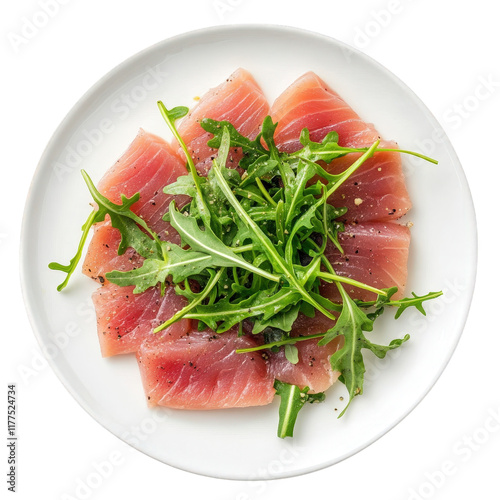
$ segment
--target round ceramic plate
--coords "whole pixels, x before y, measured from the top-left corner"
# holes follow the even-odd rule
[[[472,294],[476,267],[476,229],[473,206],[465,177],[455,153],[436,120],[417,97],[396,77],[365,55],[330,38],[295,29],[271,26],[238,26],[202,30],[171,38],[139,53],[111,71],[80,99],[54,134],[35,173],[26,207],[22,236],[22,280],[28,312],[37,337],[55,372],[86,411],[114,434],[141,451],[165,463],[189,471],[220,478],[261,479],[292,476],[330,466],[358,452],[392,428],[414,408],[434,384],[452,355],[463,329]],[[50,261],[66,262],[73,255],[80,235],[80,228],[88,214],[90,197],[79,172],[83,167],[97,181],[129,145],[140,127],[169,139],[168,130],[157,109],[156,101],[162,99],[168,107],[195,104],[194,98],[220,83],[239,66],[251,71],[271,102],[302,73],[313,70],[341,95],[365,121],[372,122],[385,139],[396,139],[401,148],[425,153],[439,160],[439,166],[404,157],[404,170],[414,207],[407,217],[413,222],[409,269],[408,290],[420,294],[443,289],[442,298],[426,304],[427,317],[409,309],[395,322],[388,313],[379,319],[371,338],[379,344],[409,332],[413,339],[381,361],[366,353],[367,370],[364,390],[341,419],[336,418],[348,398],[340,382],[329,390],[324,404],[306,406],[299,415],[293,439],[280,440],[276,435],[279,399],[267,407],[213,411],[180,411],[147,407],[134,354],[104,360],[100,355],[91,295],[97,285],[77,272],[63,293],[55,291],[63,275],[47,268]]]

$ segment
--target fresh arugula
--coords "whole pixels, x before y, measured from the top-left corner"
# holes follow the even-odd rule
[[[187,114],[188,108],[178,107],[168,110],[160,100],[158,106],[165,121],[185,154],[187,173],[163,189],[169,195],[187,195],[191,201],[179,208],[173,201],[164,217],[181,236],[182,246],[162,241],[131,208],[140,196],[139,192],[130,198],[122,196],[121,204],[112,203],[96,189],[86,172],[82,173],[96,206],[84,226],[77,252],[68,265],[52,263],[48,267],[68,274],[57,290],[65,288],[81,256],[85,240],[92,225],[106,219],[121,232],[119,255],[131,246],[143,259],[142,266],[127,272],[111,271],[105,275],[109,281],[121,286],[134,286],[134,293],[142,293],[149,288],[174,284],[176,293],[187,298],[187,305],[153,332],[157,333],[182,318],[193,319],[221,334],[238,324],[241,331],[243,322],[251,323],[253,334],[263,334],[263,345],[236,351],[245,352],[268,349],[273,352],[283,349],[287,360],[295,365],[300,360],[296,343],[316,338],[319,345],[325,345],[339,337],[343,338],[343,346],[330,357],[331,369],[338,372],[349,393],[349,402],[340,415],[344,414],[355,396],[362,393],[365,369],[362,350],[368,350],[381,358],[408,340],[409,336],[393,340],[386,346],[373,343],[364,334],[372,331],[374,323],[387,307],[396,308],[396,319],[410,306],[425,314],[422,302],[440,297],[441,292],[392,300],[398,288],[380,289],[337,274],[324,254],[329,241],[343,252],[337,236],[345,227],[338,220],[347,210],[343,207],[334,207],[327,202],[331,196],[369,158],[378,151],[404,152],[437,162],[418,153],[379,147],[379,140],[366,148],[346,148],[338,144],[338,133],[331,132],[320,142],[312,141],[306,128],[299,137],[303,148],[293,153],[280,152],[273,141],[277,123],[267,116],[256,139],[245,138],[230,122],[204,119],[200,125],[213,136],[207,144],[219,151],[206,178],[199,175],[188,148],[177,130],[175,122]],[[297,414],[306,402],[320,402],[325,394],[310,394],[308,389],[276,381],[276,394],[281,395],[279,437],[292,436]],[[311,316],[318,312],[335,321],[333,327],[320,334],[296,337],[290,334],[299,312]],[[340,174],[331,174],[321,166],[349,153],[358,153],[350,167]],[[378,294],[375,301],[354,301],[343,288],[344,283]],[[336,304],[318,293],[322,281],[335,283],[343,300]],[[240,148],[243,155],[238,169],[227,169],[226,164],[230,148]]]
[[[141,255],[146,258],[157,258],[161,253],[160,241],[155,233],[149,229],[146,223],[131,210],[131,206],[139,200],[139,192],[131,197],[121,196],[122,201],[121,205],[113,203],[99,192],[86,172],[82,170],[82,175],[93,199],[97,206],[96,210],[92,211],[82,229],[82,235],[75,255],[70,261],[69,266],[53,262],[48,265],[50,269],[66,272],[66,279],[56,288],[60,291],[65,288],[79,261],[90,229],[95,223],[103,222],[108,215],[114,228],[120,229],[121,239],[118,251],[119,255],[123,254],[128,247],[132,247]],[[150,239],[147,234],[151,235]]]
[[[293,432],[298,414],[306,402],[313,403],[318,403],[325,400],[325,395],[323,392],[315,394],[309,394],[309,387],[302,388],[276,380],[274,386],[277,394],[281,400],[279,410],[278,437],[282,438],[289,437],[293,437]]]

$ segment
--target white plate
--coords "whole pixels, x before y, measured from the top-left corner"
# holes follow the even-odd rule
[[[359,451],[391,429],[415,407],[439,377],[456,346],[464,326],[472,294],[476,267],[476,227],[473,207],[467,183],[455,153],[436,120],[417,97],[395,76],[366,56],[330,38],[290,28],[270,26],[239,26],[201,30],[166,40],[130,58],[101,79],[72,109],[52,138],[37,168],[27,202],[22,234],[22,281],[27,309],[37,337],[55,372],[80,404],[101,424],[137,449],[165,463],[189,471],[220,478],[257,479],[292,476],[329,466]],[[73,254],[80,235],[78,230],[88,215],[90,198],[79,172],[82,167],[97,181],[133,140],[139,127],[168,138],[167,128],[157,110],[156,101],[161,98],[168,107],[194,104],[193,97],[220,83],[239,66],[247,68],[261,85],[271,103],[297,77],[310,69],[316,72],[345,98],[366,121],[373,122],[384,138],[397,140],[402,148],[420,151],[439,159],[439,166],[404,158],[407,183],[414,206],[409,217],[413,223],[408,290],[419,294],[442,289],[445,293],[441,299],[427,305],[427,318],[410,309],[397,321],[382,316],[371,338],[384,343],[409,331],[412,340],[380,361],[366,354],[367,370],[364,395],[356,398],[343,419],[335,418],[346,401],[343,385],[337,384],[328,392],[326,402],[301,410],[293,439],[282,440],[276,437],[278,400],[269,407],[201,412],[150,410],[146,405],[134,355],[106,359],[100,357],[93,307],[89,297],[97,285],[77,272],[63,294],[55,291],[63,275],[46,268],[50,261],[66,262]]]

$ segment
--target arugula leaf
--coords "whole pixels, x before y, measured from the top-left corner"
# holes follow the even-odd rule
[[[208,141],[207,146],[214,148],[220,149],[224,130],[227,130],[229,135],[230,147],[239,147],[243,148],[244,158],[240,161],[239,166],[244,169],[262,157],[269,158],[269,152],[262,145],[260,140],[261,134],[259,134],[255,140],[251,140],[239,133],[233,125],[227,121],[218,121],[208,118],[204,118],[200,123],[201,127],[206,131],[214,135],[214,137]]]
[[[67,273],[65,280],[57,287],[58,292],[63,290],[67,285],[71,276],[76,268],[81,257],[84,246],[90,230],[93,224],[104,221],[106,216],[109,215],[113,226],[121,231],[121,240],[118,253],[123,254],[127,247],[132,246],[144,257],[157,257],[159,240],[156,234],[147,225],[144,220],[139,217],[131,210],[131,206],[140,199],[139,192],[128,198],[124,195],[121,196],[122,204],[118,205],[101,195],[86,172],[82,169],[81,173],[98,208],[90,214],[82,229],[82,235],[75,256],[71,259],[69,264],[65,265],[54,262],[50,263],[48,267],[52,270],[58,270]],[[153,239],[149,237],[136,226],[140,225]]]
[[[269,159],[269,155],[267,154],[257,158],[246,170],[246,174],[242,178],[241,187],[247,186],[255,182],[261,182],[261,178],[269,182],[279,172],[277,168],[278,164],[278,161]]]
[[[121,235],[121,239],[118,250],[118,255],[121,255],[130,247],[137,251],[140,255],[146,259],[162,259],[162,245],[150,237],[138,227],[135,221],[125,216],[115,214],[111,218],[112,226],[119,230]]]
[[[191,290],[187,279],[185,283],[185,288],[184,292],[178,285],[175,289],[177,294],[189,297],[190,301],[184,308],[177,312],[168,320],[154,329],[152,333],[157,333],[183,318],[193,309],[203,302],[212,292],[214,288],[217,284],[223,273],[224,269],[220,268],[217,272],[207,268],[210,278],[202,292],[196,293]]]
[[[233,326],[249,318],[256,318],[260,317],[264,321],[273,317],[282,310],[295,303],[301,295],[298,292],[290,288],[281,288],[277,292],[265,290],[259,291],[249,297],[239,301],[233,302],[227,299],[223,299],[213,304],[207,305],[199,305],[193,312],[186,315],[186,318],[197,319],[202,321],[212,329],[220,333],[227,331]]]
[[[220,240],[213,232],[209,226],[201,230],[196,219],[187,215],[183,215],[175,209],[175,202],[172,200],[169,210],[171,224],[179,233],[184,244],[189,245],[193,250],[212,255],[212,261],[214,266],[232,267],[237,266],[263,276],[271,281],[278,282],[280,277],[258,268],[248,262],[239,255],[235,253]]]
[[[313,162],[322,161],[329,163],[339,157],[344,156],[349,153],[364,152],[369,148],[355,148],[341,147],[338,143],[339,137],[335,131],[329,132],[324,138],[321,143],[315,142],[310,139],[309,131],[306,128],[301,131],[300,141],[304,148],[292,155]],[[394,148],[377,148],[377,151],[394,152],[403,153],[418,157],[432,163],[437,164],[436,160],[416,152]]]
[[[292,364],[297,364],[299,360],[299,356],[298,349],[295,345],[291,344],[287,344],[284,346],[285,352],[285,356],[288,361]]]
[[[126,286],[135,285],[134,294],[142,293],[149,288],[166,281],[167,277],[171,276],[172,282],[177,283],[181,282],[193,275],[199,274],[208,267],[215,267],[212,255],[191,250],[185,250],[174,244],[165,244],[166,249],[165,253],[166,257],[164,261],[157,258],[150,258],[146,259],[141,267],[126,272],[114,271],[106,273],[106,278],[113,283],[122,286]]]
[[[71,258],[69,265],[64,265],[56,262],[52,262],[48,264],[49,269],[61,271],[66,273],[67,275],[63,282],[57,286],[57,291],[62,291],[67,285],[71,276],[75,270],[81,258],[82,252],[90,229],[94,223],[96,216],[97,212],[93,211],[89,216],[82,228],[82,234],[75,256]]]
[[[300,137],[300,142],[304,147],[293,155],[312,162],[323,161],[330,164],[335,158],[343,156],[353,151],[359,151],[355,148],[347,148],[339,146],[338,142],[339,138],[338,133],[334,131],[328,133],[324,138],[321,143],[316,142],[311,140],[308,129],[304,128],[301,132]]]
[[[405,310],[410,307],[414,307],[425,316],[426,313],[423,307],[423,301],[431,300],[443,295],[443,291],[435,292],[430,292],[424,295],[419,296],[412,292],[412,297],[403,298],[398,300],[391,300],[391,297],[398,291],[397,287],[393,287],[391,288],[383,289],[387,295],[379,295],[376,301],[361,301],[357,300],[355,301],[358,306],[363,308],[374,307],[378,308],[386,306],[392,306],[398,308],[396,312],[395,319],[398,319]]]
[[[276,395],[280,396],[281,400],[279,410],[279,420],[277,436],[281,438],[293,437],[293,432],[298,414],[306,402],[314,403],[324,401],[325,397],[325,393],[308,394],[309,388],[307,387],[300,389],[298,386],[289,384],[276,380],[274,386],[276,391]]]
[[[300,308],[300,304],[295,303],[280,312],[276,312],[273,316],[267,319],[256,318],[253,326],[252,333],[257,334],[268,328],[278,329],[285,332],[290,332],[294,323],[297,318]]]
[[[195,198],[197,194],[197,187],[194,179],[191,173],[187,173],[189,174],[183,176],[179,176],[176,181],[168,185],[163,188],[163,193],[171,195],[186,195],[192,198]]]
[[[409,339],[409,334],[402,339],[394,339],[388,346],[384,346],[371,343],[364,335],[362,331],[372,331],[374,322],[361,310],[340,285],[339,290],[341,294],[343,303],[342,311],[335,325],[327,331],[323,339],[319,341],[317,345],[324,345],[342,334],[344,338],[344,345],[329,358],[332,370],[340,372],[339,380],[346,385],[349,395],[349,402],[340,414],[339,418],[344,414],[354,397],[363,393],[363,386],[365,367],[361,349],[370,349],[378,358],[383,358],[388,351],[396,348]]]
[[[398,309],[395,315],[395,319],[398,319],[401,315],[407,308],[412,306],[414,307],[425,316],[426,314],[422,304],[424,301],[433,299],[443,295],[443,292],[431,292],[426,295],[422,296],[417,296],[413,291],[412,293],[413,297],[408,298],[404,298],[397,301],[388,302],[388,305],[399,305]]]

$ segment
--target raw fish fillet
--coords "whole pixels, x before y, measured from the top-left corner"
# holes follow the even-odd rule
[[[281,151],[294,152],[303,147],[299,140],[300,134],[303,128],[309,129],[311,139],[320,143],[328,132],[335,131],[339,134],[339,145],[349,147],[367,147],[381,137],[372,125],[364,122],[345,101],[314,73],[308,72],[299,78],[278,97],[271,108],[271,116],[278,125],[275,136],[276,144]],[[350,221],[387,220],[399,218],[412,207],[405,185],[399,153],[378,152],[369,160],[343,185],[339,188],[329,201],[339,207],[347,206],[349,210],[343,219]],[[353,154],[335,160],[327,169],[333,173],[340,173],[353,163],[357,156]],[[397,147],[395,143],[383,142],[379,147],[393,148]]]
[[[395,286],[399,288],[393,299],[403,298],[407,279],[407,268],[410,240],[410,231],[408,227],[392,222],[373,222],[368,223],[346,226],[346,230],[339,234],[339,242],[345,252],[343,256],[333,244],[328,244],[325,254],[339,276],[348,277],[380,289]],[[377,298],[374,293],[350,285],[344,284],[344,288],[352,298],[368,301]],[[334,301],[341,301],[336,285],[324,283],[320,293]]]
[[[118,229],[112,227],[109,221],[95,225],[93,236],[83,265],[83,273],[101,283],[102,284],[107,283],[106,273],[115,270],[124,272],[142,266],[143,258],[132,248],[128,248],[123,255],[118,255],[118,250],[121,239],[120,233]]]
[[[331,355],[343,346],[343,337],[340,337],[324,346],[318,346],[319,339],[300,341],[295,344],[299,353],[299,360],[297,364],[292,364],[286,359],[284,349],[282,349],[277,353],[270,353],[270,370],[274,378],[286,383],[296,385],[302,388],[309,387],[311,393],[323,392],[331,386],[338,378],[339,372],[332,370],[329,360]],[[333,326],[334,322],[317,312],[316,317],[312,319],[302,315],[296,320],[292,332],[292,336],[302,336],[323,333]]]
[[[136,351],[144,339],[149,338],[155,342],[167,337],[183,335],[190,327],[190,321],[186,320],[176,323],[160,334],[153,334],[152,330],[165,321],[186,304],[186,299],[175,294],[172,287],[167,287],[165,296],[161,298],[159,289],[151,289],[142,294],[133,295],[132,287],[121,287],[108,283],[104,275],[111,270],[127,271],[141,266],[143,259],[131,247],[121,256],[117,252],[121,237],[119,231],[111,226],[108,220],[95,226],[94,231],[83,266],[83,273],[105,285],[94,293],[93,298],[96,309],[98,331],[102,355],[106,357]],[[141,129],[125,153],[105,175],[98,184],[99,191],[115,203],[121,203],[121,193],[129,197],[140,191],[141,197],[132,207],[133,211],[141,217],[164,239],[179,242],[178,234],[162,217],[174,197],[163,193],[163,187],[175,181],[178,176],[186,173],[184,165],[166,141]],[[184,204],[188,198],[184,196],[175,196],[177,204]]]
[[[191,326],[191,321],[186,319],[180,320],[161,332],[154,334],[153,329],[172,317],[179,310],[187,304],[186,298],[176,295],[172,286],[167,287],[163,297],[160,292],[159,287],[151,288],[140,294],[133,295],[133,286],[122,287],[109,283],[95,291],[92,298],[96,309],[98,335],[103,357],[107,357],[137,351],[146,338],[151,344],[179,338],[188,332]]]
[[[264,119],[269,113],[269,105],[262,91],[248,71],[240,68],[221,84],[206,93],[178,126],[178,131],[185,142],[198,170],[202,175],[206,175],[211,167],[211,161],[217,154],[217,150],[207,146],[207,142],[213,135],[204,131],[199,123],[203,118],[209,118],[220,121],[229,121],[241,133],[246,137],[255,138]],[[227,163],[227,167],[236,167],[242,157],[241,148],[231,148]],[[183,150],[179,147],[179,155],[184,156]]]
[[[376,152],[373,157],[366,160],[362,166],[348,178],[345,183],[327,200],[333,205],[339,207],[348,207],[348,212],[339,219],[346,222],[390,221],[400,218],[410,210],[411,204],[406,188],[404,177],[402,172],[400,154],[393,152]],[[325,167],[328,172],[335,174],[341,173],[353,163],[361,154],[352,153],[344,157],[335,159],[331,164]],[[398,145],[391,143],[384,143],[383,146],[394,148]]]
[[[295,152],[303,147],[299,141],[300,133],[303,128],[309,128],[311,140],[319,142],[325,137],[327,133],[334,130],[339,134],[339,145],[349,147],[359,147],[371,144],[380,137],[373,125],[364,122],[344,100],[313,72],[307,72],[290,85],[275,101],[271,109],[271,116],[278,125],[275,136],[276,143],[282,151]]]
[[[166,141],[141,129],[136,137],[122,157],[106,173],[97,186],[98,190],[114,203],[121,204],[121,194],[130,197],[140,191],[140,199],[132,206],[132,210],[147,222],[149,227],[159,234],[161,239],[179,243],[179,236],[169,223],[162,220],[162,216],[168,211],[168,206],[173,198],[180,207],[189,199],[185,196],[172,196],[163,193],[163,188],[187,172],[183,162]],[[102,282],[105,273],[114,269],[129,270],[143,261],[139,256],[133,256],[131,250],[119,257],[115,251],[118,247],[121,238],[118,230],[112,227],[104,228],[110,221],[95,226],[95,234],[90,243],[83,266],[83,273]]]
[[[250,336],[239,337],[234,329],[219,335],[210,330],[201,332],[194,331],[176,340],[153,344],[143,343],[137,355],[145,392],[150,405],[159,405],[183,409],[214,409],[265,405],[271,402],[274,396],[274,379],[269,372],[267,365],[260,352],[235,354],[235,349],[255,346],[257,342]]]

